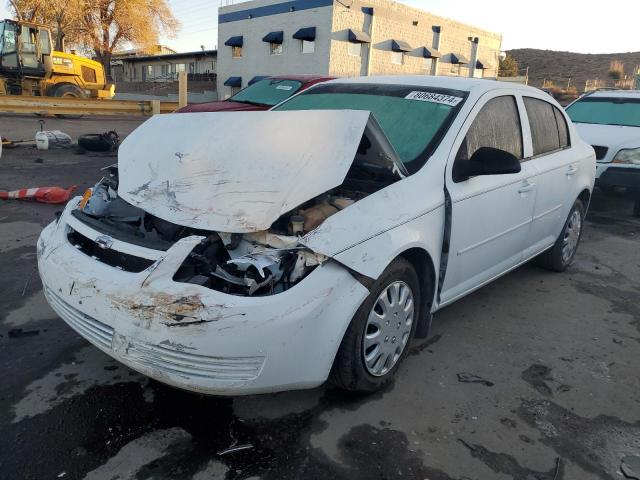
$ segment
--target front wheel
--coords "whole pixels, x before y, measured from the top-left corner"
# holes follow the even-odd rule
[[[81,88],[76,85],[72,84],[60,84],[53,87],[51,91],[51,95],[55,97],[65,98],[82,99],[88,97],[85,93]],[[56,114],[56,117],[66,119],[79,119],[84,116],[80,114],[78,115],[62,114]]]
[[[575,256],[582,234],[585,215],[585,206],[579,198],[574,204],[565,223],[563,229],[552,248],[546,251],[536,259],[537,263],[544,268],[558,272],[564,272],[571,264]]]
[[[410,342],[414,335],[419,317],[420,293],[418,277],[413,267],[407,260],[397,259],[389,266],[372,287],[370,294],[355,314],[341,344],[332,369],[332,381],[342,389],[358,392],[373,392],[382,388],[392,380],[401,362],[407,354]]]

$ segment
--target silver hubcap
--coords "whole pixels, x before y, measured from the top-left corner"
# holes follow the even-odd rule
[[[391,284],[379,295],[370,312],[365,329],[363,341],[363,355],[366,368],[371,375],[378,377],[383,376],[391,370],[402,354],[408,342],[414,319],[414,301],[411,289],[405,282],[397,281]]]
[[[573,256],[577,248],[580,236],[582,225],[582,218],[580,213],[578,210],[574,210],[569,218],[562,245],[562,259],[564,263],[569,262]]]

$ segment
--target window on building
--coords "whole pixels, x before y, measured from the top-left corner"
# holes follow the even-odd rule
[[[146,68],[147,78],[153,78],[153,66],[151,65],[147,65]]]
[[[510,153],[523,160],[523,140],[521,124],[516,101],[513,96],[501,96],[488,101],[478,114],[470,127],[456,156],[454,167],[454,178],[456,178],[456,164],[470,160],[475,152],[484,147],[496,148]]]
[[[195,62],[190,62],[189,64],[189,68],[188,72],[191,74],[192,74],[196,73]]]
[[[403,65],[404,63],[404,52],[398,52],[392,51],[391,54],[391,63],[397,65]]]
[[[231,96],[233,96],[239,93],[241,89],[241,87],[230,87],[231,92]]]
[[[427,71],[429,73],[431,73],[433,66],[433,58],[425,58],[424,61],[423,65],[423,69]]]
[[[525,97],[524,101],[530,125],[533,145],[533,155],[536,156],[555,151],[568,146],[568,132],[566,123],[563,116],[560,112],[555,113],[555,107],[551,104],[542,100],[529,97]],[[558,124],[561,119],[562,123]]]
[[[242,56],[243,51],[243,47],[241,46],[233,46],[232,49],[232,57],[235,58],[241,58]]]
[[[356,56],[360,57],[361,55],[362,48],[362,44],[358,42],[350,42],[348,48],[348,54],[352,56]]]
[[[186,65],[184,64],[176,64],[176,72],[185,72],[186,70]]]
[[[273,55],[281,55],[283,52],[283,45],[280,43],[271,43],[269,44],[270,48],[270,54]]]
[[[164,76],[168,75],[169,71],[169,65],[163,64],[165,65],[161,65],[161,75]]]
[[[311,54],[315,52],[315,41],[303,40],[301,42],[301,50],[303,54]]]

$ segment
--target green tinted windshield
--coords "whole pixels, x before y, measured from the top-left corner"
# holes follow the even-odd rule
[[[402,161],[412,174],[426,161],[425,153],[429,154],[447,129],[466,95],[464,92],[425,87],[410,87],[394,85],[330,84],[312,88],[282,104],[275,110],[364,110],[372,112]]]
[[[302,82],[293,80],[263,79],[249,86],[230,98],[230,101],[253,104],[273,106],[285,100],[298,91],[302,85]]]
[[[640,99],[636,98],[606,97],[585,97],[567,108],[567,112],[572,121],[578,123],[600,124],[625,126],[640,127]]]

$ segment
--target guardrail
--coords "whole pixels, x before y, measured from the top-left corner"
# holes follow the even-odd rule
[[[87,99],[29,96],[0,95],[0,113],[20,113],[50,115],[89,115],[148,116],[163,113],[171,113],[179,107],[179,102],[162,102],[158,100],[144,101],[133,101],[98,99]]]

